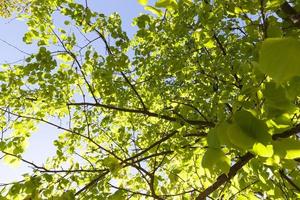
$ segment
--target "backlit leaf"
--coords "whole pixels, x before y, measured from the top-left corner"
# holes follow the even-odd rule
[[[138,2],[142,5],[147,5],[148,1],[149,0],[138,0]]]
[[[222,172],[227,173],[229,172],[230,166],[230,159],[226,156],[222,150],[213,148],[208,148],[208,149],[205,153],[202,160],[202,165],[203,167],[208,169],[211,171],[215,170],[216,169],[220,169]]]
[[[273,155],[273,146],[271,145],[264,145],[260,143],[255,143],[253,146],[253,152],[258,155],[264,157],[272,157]]]
[[[152,6],[145,6],[144,9],[149,11],[154,14],[160,17],[163,15],[163,12],[157,8],[156,8]]]
[[[177,3],[176,0],[158,0],[155,4],[156,7],[166,8],[171,9],[175,9],[177,7]]]
[[[286,139],[281,139],[277,141],[274,142],[274,148],[276,149],[275,153],[279,155],[281,157],[287,159],[291,159],[300,158],[300,141],[290,138],[284,138]]]
[[[262,45],[260,55],[260,61],[259,66],[262,71],[268,75],[273,78],[273,80],[279,83],[286,81],[292,78],[292,77],[300,75],[300,59],[299,55],[294,52],[300,52],[300,42],[298,39],[290,38],[271,38],[265,40]]]

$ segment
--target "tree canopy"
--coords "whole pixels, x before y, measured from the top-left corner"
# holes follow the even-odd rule
[[[146,12],[132,20],[136,33],[131,37],[123,30],[121,17],[116,13],[107,16],[94,10],[87,1],[82,3],[72,0],[30,0],[26,7],[26,12],[18,15],[29,28],[23,39],[24,43],[38,47],[36,53],[27,56],[25,63],[1,65],[0,74],[0,123],[2,131],[0,146],[4,161],[11,164],[24,162],[33,168],[32,174],[24,174],[24,179],[17,182],[1,185],[1,199],[116,199],[197,199],[296,199],[300,197],[300,142],[297,135],[300,131],[300,1],[260,0],[256,1],[242,0],[159,0],[153,3],[146,0],[138,0]],[[23,158],[28,140],[40,124],[47,124],[61,131],[54,144],[57,154],[42,165],[37,165],[34,158]],[[65,20],[62,25],[57,16]]]

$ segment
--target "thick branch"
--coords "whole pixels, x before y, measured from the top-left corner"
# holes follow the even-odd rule
[[[203,192],[200,193],[198,197],[196,197],[196,200],[205,200],[206,197],[215,191],[222,185],[234,177],[241,168],[248,163],[251,159],[255,157],[255,155],[249,152],[248,152],[240,158],[241,159],[237,162],[231,167],[229,172],[228,175],[224,174],[224,173],[220,175],[214,183],[203,191]],[[300,124],[299,124],[294,127],[288,130],[278,134],[273,135],[272,139],[275,140],[277,140],[281,138],[286,138],[290,136],[294,135],[300,132]]]
[[[278,134],[274,134],[272,137],[273,140],[276,140],[282,138],[287,138],[300,132],[300,124],[297,124],[296,126],[291,129],[290,129]]]
[[[188,133],[182,136],[185,137],[207,137],[208,134],[205,132],[199,132],[195,133]]]
[[[216,190],[222,185],[226,182],[228,181],[236,175],[239,170],[253,158],[254,158],[254,154],[248,152],[240,158],[241,159],[237,162],[231,167],[229,172],[228,175],[224,174],[224,173],[220,175],[217,179],[218,180],[202,192],[200,194],[197,198],[196,196],[196,200],[205,200],[206,197],[210,194]]]

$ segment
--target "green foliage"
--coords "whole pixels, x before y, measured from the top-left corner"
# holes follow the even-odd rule
[[[300,52],[300,40],[293,38],[271,38],[265,40],[262,45],[261,49],[260,60],[260,67],[262,71],[272,77],[276,82],[280,83],[291,79],[292,77],[300,75],[300,58],[295,52]]]
[[[22,181],[2,186],[0,199],[197,199],[204,199],[208,196],[212,199],[297,199],[300,195],[300,176],[299,171],[300,145],[297,135],[300,131],[300,86],[300,42],[298,13],[300,5],[298,1],[229,1],[225,0],[205,1],[179,0],[137,1],[151,14],[143,13],[132,20],[136,31],[130,38],[122,27],[122,19],[116,12],[107,16],[94,11],[92,7],[72,0],[30,0],[26,12],[19,16],[27,24],[28,29],[23,38],[25,44],[36,46],[37,51],[20,63],[0,66],[0,127],[3,133],[0,146],[4,161],[10,165],[24,162],[35,170],[25,175]],[[36,160],[22,157],[32,133],[41,134],[37,128],[43,123],[55,129],[59,129],[60,133],[54,143],[56,154],[40,166]],[[7,8],[13,10],[10,3]]]
[[[3,0],[1,1],[0,2],[0,16],[3,17],[7,18],[14,14],[19,13],[19,14],[25,11],[27,11],[27,7],[30,1],[31,0]]]
[[[213,173],[216,168],[221,170],[221,172],[228,174],[230,167],[230,159],[219,149],[209,148],[203,156],[202,162],[202,166],[205,168],[207,168]]]
[[[241,130],[250,137],[261,143],[266,144],[270,142],[271,141],[271,137],[269,133],[268,132],[268,128],[266,124],[261,120],[260,120],[253,116],[253,114],[247,111],[237,111],[234,116],[234,120]]]
[[[287,159],[292,159],[299,158],[300,156],[300,141],[294,139],[288,138],[284,139],[280,139],[279,141],[275,141],[274,144],[275,148],[277,151],[276,153],[281,157]]]

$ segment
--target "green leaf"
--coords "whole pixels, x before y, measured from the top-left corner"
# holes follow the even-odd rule
[[[277,83],[281,83],[285,81],[290,80],[292,77],[300,75],[300,57],[298,52],[300,52],[300,41],[296,39],[292,38],[271,38],[265,40],[262,45],[260,55],[260,61],[259,66],[262,72],[266,73],[268,75],[274,79]]]
[[[207,138],[207,142],[209,147],[214,148],[219,148],[220,146],[219,138],[217,133],[216,129],[211,129],[213,130],[209,131]]]
[[[286,90],[287,92],[287,96],[290,100],[294,100],[296,97],[300,95],[300,76],[297,76],[295,77],[290,80],[286,89],[288,90]]]
[[[149,0],[138,0],[138,2],[142,5],[147,5],[148,1]]]
[[[289,95],[291,99],[293,97],[294,97],[295,93],[297,93],[297,88],[293,91],[290,90],[294,87],[291,85],[291,88],[288,90],[281,86],[282,85],[277,85],[273,82],[268,82],[270,83],[266,83],[266,87],[264,91],[264,96],[266,100],[265,103],[265,108],[269,117],[276,117],[281,115],[285,113],[292,113],[296,109],[292,102],[287,96],[287,92],[290,91]],[[297,84],[297,80],[296,82],[291,84],[296,84]],[[294,80],[294,79],[295,78],[291,79]]]
[[[123,190],[117,190],[115,193],[110,196],[109,196],[108,200],[117,200],[124,199],[124,195],[125,191]]]
[[[224,122],[220,124],[218,124],[215,128],[216,133],[217,131],[218,138],[221,145],[226,145],[228,146],[232,144],[227,134],[227,131],[228,129],[231,125],[228,123]]]
[[[300,141],[290,138],[283,138],[285,139],[281,139],[276,141],[274,141],[273,145],[274,143],[275,154],[276,154],[285,159],[293,159],[300,158]]]
[[[281,37],[282,33],[281,27],[279,26],[274,25],[270,24],[268,27],[267,32],[268,37]]]
[[[19,183],[12,185],[12,186],[9,191],[10,194],[15,195],[19,193],[21,189],[21,185]]]
[[[43,176],[47,182],[51,182],[53,180],[53,176],[52,176],[49,174],[44,174]]]
[[[208,148],[208,149],[205,153],[202,159],[202,167],[210,169],[214,166],[216,162],[215,155],[219,154],[219,150],[217,149],[212,148]]]
[[[160,17],[163,15],[163,12],[159,9],[152,6],[145,6],[144,9],[151,12],[152,13]]]
[[[235,13],[238,14],[245,12],[239,7],[235,7],[234,10]]]
[[[106,157],[106,158],[102,160],[103,165],[109,168],[112,173],[113,173],[117,172],[120,168],[120,165],[118,160],[114,157]]]
[[[176,0],[158,0],[155,4],[156,7],[158,7],[170,9],[176,9],[177,5],[177,4]]]
[[[68,191],[64,192],[61,196],[56,199],[60,200],[74,200],[75,198],[75,196],[73,192],[71,191]]]
[[[212,40],[207,41],[209,42],[204,43],[204,46],[208,48],[214,48],[215,46],[214,41]]]
[[[3,162],[10,166],[15,167],[19,167],[21,163],[21,162],[19,158],[14,156],[6,155],[3,160],[5,161]]]
[[[255,143],[256,142],[254,138],[249,136],[249,135],[242,130],[239,126],[235,124],[231,124],[230,126],[229,124],[227,131],[227,135],[231,143],[235,146],[241,149],[246,150],[252,149],[252,147]]]
[[[253,146],[253,152],[258,155],[264,157],[272,157],[273,155],[273,146],[271,145],[264,145],[260,143],[255,143]]]
[[[7,144],[3,141],[1,141],[0,144],[0,151],[3,151],[5,149],[6,145]]]
[[[258,141],[264,144],[266,144],[270,142],[271,140],[271,136],[268,132],[268,128],[265,122],[256,118],[252,113],[248,111],[243,110],[235,113],[234,118],[234,119],[236,123],[241,129],[241,130],[256,141]]]
[[[215,169],[219,169],[224,173],[228,173],[230,168],[230,160],[224,153],[221,149],[209,148],[208,149],[205,153],[202,159],[202,166],[205,168],[209,169],[210,171],[214,171]]]
[[[268,104],[276,108],[281,109],[287,109],[290,105],[290,100],[287,98],[286,91],[282,86],[278,85],[277,85],[273,82],[268,82],[270,83],[266,83],[266,88],[264,92],[264,95],[266,99]]]
[[[66,20],[64,22],[65,25],[70,25],[70,21]]]
[[[268,0],[266,6],[266,8],[271,9],[275,9],[279,7],[280,7],[280,5],[285,1],[283,0]]]

